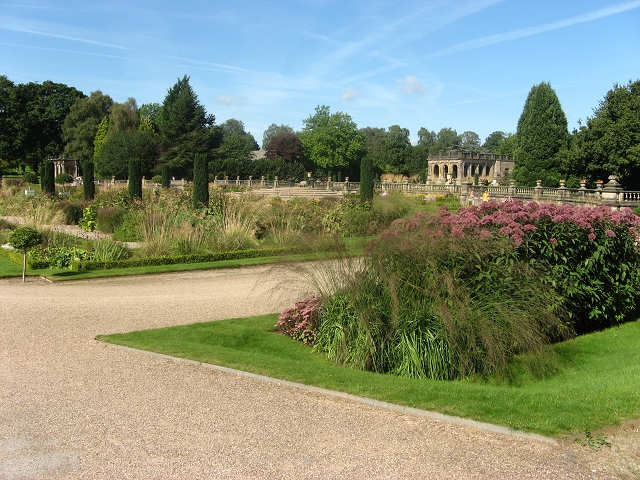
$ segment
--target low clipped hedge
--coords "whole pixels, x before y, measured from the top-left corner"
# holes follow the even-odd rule
[[[178,264],[201,263],[230,260],[286,255],[300,252],[301,248],[270,248],[267,249],[240,250],[236,251],[183,255],[140,258],[133,258],[124,260],[110,261],[99,261],[81,260],[72,262],[70,269],[76,271],[88,271],[108,269],[169,265]]]
[[[19,265],[22,265],[23,259],[23,255],[20,251],[0,248],[0,255],[6,258]],[[28,268],[33,270],[40,269],[45,269],[51,267],[51,262],[47,260],[36,259],[32,259],[27,256],[27,264]]]

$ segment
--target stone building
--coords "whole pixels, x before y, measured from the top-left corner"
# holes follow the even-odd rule
[[[454,151],[430,156],[428,160],[428,181],[438,184],[455,183],[473,183],[475,175],[478,174],[479,180],[491,182],[498,182],[511,176],[513,172],[514,164],[512,157],[490,153],[464,152],[458,152]]]
[[[54,166],[54,179],[58,174],[65,173],[69,174],[75,179],[79,177],[78,163],[76,160],[61,158],[55,159],[50,159]]]

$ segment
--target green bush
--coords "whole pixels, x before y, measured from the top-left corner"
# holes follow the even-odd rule
[[[94,181],[95,173],[95,166],[93,161],[88,160],[83,163],[83,197],[85,201],[90,201],[94,200],[95,196],[95,185]]]
[[[37,184],[38,182],[38,175],[33,172],[27,172],[23,174],[22,178],[24,182],[24,183],[31,184]]]
[[[114,233],[118,227],[120,227],[123,223],[126,212],[125,208],[118,206],[108,206],[97,209],[96,229],[105,233]]]
[[[91,232],[95,230],[96,226],[97,214],[95,205],[89,205],[83,209],[83,213],[81,218],[78,224],[84,231]]]
[[[65,223],[68,225],[77,225],[82,217],[84,207],[82,203],[72,202],[66,200],[62,200],[55,204],[56,209],[63,211],[65,218]]]
[[[73,176],[67,173],[61,173],[55,176],[55,183],[62,184],[69,184],[73,182]]]

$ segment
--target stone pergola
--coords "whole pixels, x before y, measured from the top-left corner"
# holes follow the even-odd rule
[[[441,184],[450,183],[455,180],[456,183],[473,183],[476,173],[480,180],[487,180],[490,182],[504,178],[513,172],[514,162],[510,156],[488,153],[466,152],[448,152],[430,156],[428,160],[428,169],[429,179],[432,183]]]
[[[63,158],[57,158],[55,159],[50,159],[54,166],[54,179],[58,174],[65,173],[70,174],[75,179],[79,177],[78,168],[78,163],[76,160]]]

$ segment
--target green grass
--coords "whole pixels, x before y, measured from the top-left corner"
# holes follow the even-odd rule
[[[483,380],[443,381],[404,378],[354,370],[333,365],[323,355],[312,352],[310,348],[276,333],[274,327],[278,315],[273,315],[204,323],[97,337],[102,341],[194,360],[393,403],[503,425],[514,429],[558,437],[594,430],[640,416],[640,321],[632,322],[601,332],[581,337],[555,346],[557,364],[554,373],[540,380],[514,364],[512,381]]]

